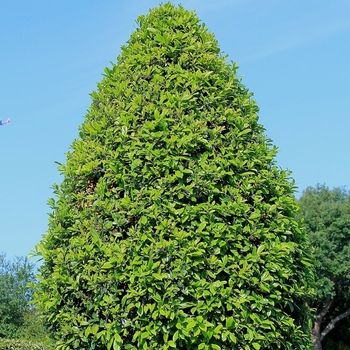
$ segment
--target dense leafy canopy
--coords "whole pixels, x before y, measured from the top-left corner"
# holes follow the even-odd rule
[[[312,302],[312,306],[317,309],[317,315],[321,315],[323,309],[326,313],[319,319],[320,325],[320,337],[324,329],[330,322],[350,308],[350,197],[350,193],[342,188],[335,188],[332,190],[322,185],[318,185],[314,188],[310,187],[305,190],[300,200],[301,211],[304,218],[307,231],[309,234],[310,242],[314,248],[314,254],[317,265],[316,274],[316,295]],[[330,348],[334,349],[334,339],[338,342],[342,339],[345,344],[350,342],[350,335],[349,318],[345,318],[337,324],[335,329],[324,339],[323,344],[331,343]]]
[[[192,12],[167,4],[151,10],[149,14],[138,19],[139,25],[118,58],[118,62],[105,70],[105,76],[92,96],[92,104],[67,157],[67,162],[59,168],[64,177],[62,185],[55,185],[56,199],[49,200],[53,210],[50,216],[48,232],[36,249],[43,259],[36,300],[46,317],[59,349],[276,349],[309,349],[308,312],[305,302],[311,274],[305,235],[294,218],[297,206],[288,172],[279,169],[275,164],[276,149],[264,135],[264,129],[258,122],[258,109],[249,92],[236,73],[236,64],[227,64],[214,37]]]

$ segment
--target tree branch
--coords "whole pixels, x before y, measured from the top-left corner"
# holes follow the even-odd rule
[[[319,318],[322,320],[323,318],[328,312],[333,301],[332,299],[328,298],[326,301],[326,302],[323,308],[317,316]]]
[[[328,298],[325,303],[322,309],[317,315],[312,328],[311,331],[313,338],[313,342],[314,344],[322,342],[321,341],[321,324],[324,317],[326,315],[330,308],[332,304],[332,299]]]
[[[334,328],[336,323],[340,320],[344,318],[345,318],[350,315],[350,308],[348,308],[345,312],[339,315],[332,320],[325,328],[321,333],[320,340],[322,341],[325,336]]]

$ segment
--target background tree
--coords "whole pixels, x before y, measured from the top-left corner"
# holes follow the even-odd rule
[[[7,260],[4,253],[0,255],[0,337],[9,338],[19,337],[19,335],[23,330],[25,323],[26,316],[30,311],[30,307],[29,302],[32,296],[32,290],[28,287],[29,283],[35,281],[34,265],[28,262],[27,258],[18,257],[11,261]]]
[[[15,344],[20,344],[20,340],[25,342],[26,346],[31,346],[36,349],[41,349],[45,346],[49,346],[51,342],[45,327],[39,314],[35,307],[30,304],[32,300],[33,291],[36,281],[35,274],[36,272],[35,265],[29,262],[27,258],[23,257],[17,257],[11,261],[7,259],[3,252],[0,256],[0,339],[0,348],[14,348]],[[11,342],[15,340],[19,342]]]
[[[36,299],[56,340],[57,349],[296,349],[309,349],[309,314],[305,303],[311,276],[305,235],[294,218],[297,207],[289,174],[275,166],[276,149],[265,136],[263,127],[258,123],[258,109],[249,92],[236,73],[237,65],[227,63],[226,58],[222,56],[216,40],[194,13],[168,3],[154,9],[146,16],[138,17],[139,25],[122,51],[117,63],[105,71],[105,77],[92,95],[92,105],[67,157],[67,163],[59,168],[64,177],[62,184],[55,187],[56,200],[49,200],[53,209],[47,234],[36,248],[44,258]]]
[[[350,344],[349,320],[350,310],[350,193],[342,188],[335,188],[331,190],[323,185],[318,185],[314,188],[310,187],[305,190],[299,201],[311,243],[314,248],[314,255],[317,263],[316,276],[316,296],[311,305],[317,309],[313,330],[315,341],[315,349],[322,349],[321,343],[329,345],[329,349],[335,349],[335,339],[338,344],[342,338],[345,344]]]

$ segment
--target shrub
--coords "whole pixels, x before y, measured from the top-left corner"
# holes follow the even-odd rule
[[[42,345],[44,344],[28,341],[17,340],[11,339],[1,339],[0,337],[0,350],[47,350],[51,349],[47,346]]]
[[[311,273],[305,235],[294,218],[297,208],[289,172],[279,169],[275,163],[276,149],[265,136],[263,127],[258,123],[258,107],[236,73],[237,64],[229,64],[221,54],[216,40],[194,13],[168,3],[151,10],[149,14],[138,18],[139,26],[122,49],[118,62],[105,70],[105,76],[92,96],[92,104],[67,157],[67,163],[58,167],[64,177],[62,184],[54,186],[56,199],[49,200],[53,210],[50,216],[48,233],[37,247],[37,253],[43,257],[36,299],[57,342],[57,349],[309,349],[308,310],[305,303]]]

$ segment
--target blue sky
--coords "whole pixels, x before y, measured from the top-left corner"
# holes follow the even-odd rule
[[[79,0],[70,1],[24,0],[10,1],[0,0],[0,120],[11,118],[11,124],[0,127],[1,172],[0,177],[0,252],[5,252],[8,258],[27,255],[47,229],[49,207],[45,204],[52,195],[51,185],[61,181],[55,162],[65,162],[65,154],[73,140],[78,136],[78,129],[90,104],[90,93],[95,90],[104,68],[116,60],[120,50],[136,27],[136,18],[158,4],[158,1],[146,0],[115,1]],[[238,62],[243,81],[253,93],[260,109],[260,122],[266,129],[266,133],[280,150],[277,160],[279,167],[292,171],[300,193],[308,186],[324,183],[329,186],[350,186],[350,151],[350,114],[348,106],[350,99],[350,2],[346,0],[295,0],[291,1],[273,0],[183,0],[184,8],[196,11],[199,17],[215,35],[223,52],[229,55],[229,60]]]

